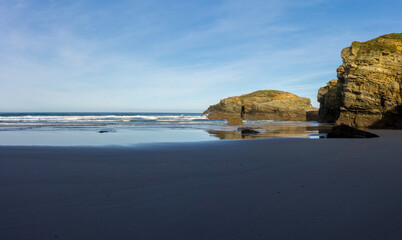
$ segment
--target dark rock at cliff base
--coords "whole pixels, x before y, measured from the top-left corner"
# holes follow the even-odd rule
[[[239,130],[237,131],[240,131],[242,135],[254,135],[260,133],[260,132],[253,129],[254,128],[246,127],[241,127],[237,129]]]
[[[351,46],[342,50],[341,56],[343,60],[343,64],[337,69],[337,75],[338,79],[330,81],[326,86],[319,89],[318,94],[318,101],[320,102],[319,117],[319,122],[326,122],[366,128],[402,128],[402,33],[391,33],[366,42],[353,42]]]
[[[225,98],[215,105],[211,105],[203,114],[210,119],[229,119],[232,117],[239,117],[245,120],[273,120],[296,121],[313,121],[316,116],[317,109],[312,107],[311,104],[310,99],[304,97],[300,97],[291,93],[274,90],[262,90],[239,96]]]
[[[327,138],[372,138],[379,137],[378,135],[365,131],[354,128],[344,124],[339,125],[335,126],[328,132]]]

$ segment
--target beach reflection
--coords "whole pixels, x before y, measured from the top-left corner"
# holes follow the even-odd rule
[[[242,134],[240,130],[236,128],[229,130],[206,130],[209,134],[222,140],[247,139],[279,138],[321,138],[325,137],[326,128],[327,129],[331,127],[328,125],[321,125],[316,123],[308,122],[300,123],[302,122],[288,122],[284,123],[273,123],[260,125],[252,124],[248,124],[243,127],[249,127],[259,132],[260,133],[254,134]]]
[[[104,146],[108,145],[123,146],[132,146],[138,144],[158,143],[181,142],[196,142],[222,140],[245,139],[280,138],[318,138],[326,136],[324,128],[329,128],[331,125],[324,125],[313,122],[279,122],[257,121],[246,121],[243,128],[250,128],[259,132],[256,134],[242,134],[238,128],[239,126],[229,126],[224,123],[217,125],[200,126],[183,124],[172,127],[169,125],[165,127],[159,126],[149,127],[129,126],[131,127],[119,126],[108,126],[74,127],[70,126],[48,127],[0,127],[0,146]],[[211,127],[206,130],[205,127]]]

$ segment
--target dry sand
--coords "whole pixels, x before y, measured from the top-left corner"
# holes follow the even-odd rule
[[[375,139],[273,139],[198,143],[144,145],[133,147],[106,147],[102,148],[70,147],[0,147],[0,240],[57,239],[186,239],[344,239],[363,239],[367,240],[384,239],[402,239],[402,131],[374,131],[382,137]]]

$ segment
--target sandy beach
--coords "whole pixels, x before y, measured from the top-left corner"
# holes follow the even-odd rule
[[[196,143],[147,144],[130,147],[0,147],[0,239],[8,240],[51,239],[264,239],[389,239],[402,239],[402,130],[390,131],[373,131],[381,138],[369,139],[275,139],[219,141]]]

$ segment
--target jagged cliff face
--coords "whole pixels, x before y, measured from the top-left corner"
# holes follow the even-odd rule
[[[335,122],[338,118],[339,117],[340,99],[341,89],[339,85],[337,80],[331,80],[331,81],[327,83],[327,86],[320,88],[318,92],[317,101],[320,102],[319,116],[318,121],[320,122],[327,123],[331,123]]]
[[[388,34],[366,42],[353,42],[351,46],[342,50],[341,55],[344,63],[337,69],[338,80],[329,82],[327,86],[319,89],[318,100],[320,102],[319,121],[324,122],[336,122],[338,125],[343,123],[351,126],[367,128],[367,127],[380,128],[402,128],[402,34]]]
[[[261,91],[257,91],[252,93],[234,97],[230,97],[222,100],[217,104],[211,106],[202,114],[207,116],[210,119],[227,119],[240,116],[242,119],[249,120],[275,120],[298,121],[313,120],[315,110],[311,105],[310,99],[302,97],[299,97],[291,93],[273,90],[263,90]]]

